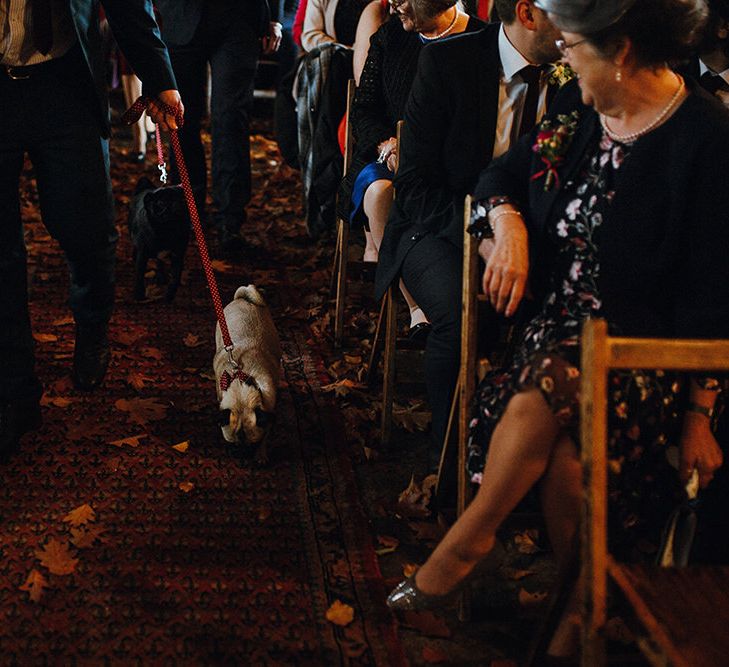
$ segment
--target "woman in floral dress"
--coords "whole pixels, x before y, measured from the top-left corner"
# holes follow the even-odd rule
[[[415,576],[400,584],[387,600],[391,607],[405,610],[440,605],[493,546],[498,525],[534,485],[538,487],[550,539],[558,561],[564,562],[571,550],[581,505],[581,469],[578,452],[579,335],[585,318],[606,317],[612,334],[653,337],[729,338],[729,266],[724,257],[729,243],[729,189],[721,184],[729,170],[729,117],[718,103],[674,73],[665,63],[685,56],[698,36],[705,17],[705,4],[698,0],[536,0],[563,33],[558,46],[580,78],[556,98],[550,118],[483,173],[474,197],[478,200],[469,231],[493,246],[483,278],[484,291],[497,311],[513,316],[528,286],[542,307],[525,329],[510,366],[488,376],[478,389],[467,464],[473,481],[481,484],[476,497]],[[611,375],[609,393],[610,514],[615,521],[612,548],[646,550],[681,485],[696,468],[702,486],[709,484],[723,457],[710,427],[719,383],[714,379],[635,370]],[[557,654],[569,653],[565,633],[557,636],[551,650]],[[680,459],[680,475],[667,464],[672,446]]]

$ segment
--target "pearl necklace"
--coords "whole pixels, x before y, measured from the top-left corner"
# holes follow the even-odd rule
[[[639,138],[656,128],[671,111],[675,107],[684,88],[684,80],[676,74],[679,84],[675,92],[667,104],[649,124],[636,132],[623,135],[620,135],[612,131],[608,126],[606,116],[600,113],[600,119],[602,127],[605,132],[612,140],[626,144],[632,143]]]
[[[459,14],[457,6],[454,6],[454,15],[452,20],[449,26],[445,30],[438,34],[434,36],[430,37],[420,32],[420,36],[424,39],[428,41],[434,41],[439,39],[445,36],[453,30],[457,21]]]

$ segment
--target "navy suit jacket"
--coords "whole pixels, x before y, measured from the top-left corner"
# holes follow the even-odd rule
[[[191,41],[200,22],[204,5],[208,0],[157,0],[156,5],[162,17],[162,32],[165,42],[176,45],[185,45]],[[247,0],[231,3],[231,10],[243,18],[244,22],[251,26],[260,37],[267,33],[269,21],[278,19],[280,15],[280,0]],[[217,2],[221,0],[211,0]]]
[[[499,24],[490,24],[481,31],[463,34],[428,45],[421,51],[416,75],[406,107],[400,146],[399,166],[395,181],[396,195],[380,249],[375,286],[375,294],[379,299],[398,275],[407,253],[424,234],[429,232],[461,245],[463,232],[463,202],[465,195],[472,191],[480,173],[491,161],[494,147],[501,66],[498,47]]]
[[[103,5],[108,22],[123,53],[143,83],[145,94],[155,95],[161,91],[177,88],[166,47],[162,40],[154,16],[151,0],[103,0]],[[99,0],[68,0],[74,25],[82,52],[92,80],[98,103],[99,116],[103,136],[109,136],[110,127],[106,71],[106,65],[99,26]]]

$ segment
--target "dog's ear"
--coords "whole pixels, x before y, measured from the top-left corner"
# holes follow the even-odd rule
[[[229,409],[219,411],[218,419],[218,423],[220,427],[228,426],[230,422],[230,418],[231,412]]]
[[[267,412],[260,408],[255,408],[256,422],[256,426],[263,429],[266,428],[273,423],[274,417],[274,413]]]

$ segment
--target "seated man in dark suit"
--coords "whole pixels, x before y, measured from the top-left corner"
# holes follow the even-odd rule
[[[463,209],[464,196],[472,191],[480,172],[496,157],[507,151],[511,142],[531,129],[546,109],[552,69],[540,66],[560,58],[554,42],[560,35],[541,10],[527,0],[495,0],[503,24],[492,24],[479,32],[461,35],[425,47],[420,56],[417,72],[405,113],[400,152],[400,161],[395,183],[396,197],[381,246],[376,281],[378,299],[399,276],[433,325],[426,346],[426,381],[432,412],[432,445],[428,463],[432,470],[437,464],[459,366],[460,340]]]
[[[709,92],[716,96],[729,109],[729,0],[706,0],[709,7],[709,20],[706,27],[706,32],[700,48],[699,55],[694,64],[693,74],[697,76],[702,86]]]
[[[42,387],[34,371],[33,341],[28,310],[26,253],[18,187],[26,151],[34,166],[43,222],[51,235],[61,244],[70,268],[70,304],[77,325],[72,378],[79,389],[92,390],[103,380],[110,356],[107,329],[113,306],[116,232],[109,169],[109,113],[105,75],[106,69],[99,26],[99,2],[92,0],[68,2],[0,2],[0,286],[0,459],[14,450],[23,434],[39,425]],[[159,101],[183,111],[166,48],[160,37],[149,0],[104,0],[106,15],[123,52],[143,82],[145,93],[158,99],[149,106],[150,116],[165,127],[177,127],[174,116],[160,112]]]

